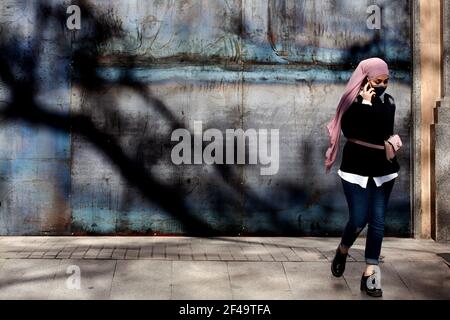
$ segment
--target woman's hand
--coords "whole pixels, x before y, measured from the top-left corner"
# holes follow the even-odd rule
[[[371,86],[369,89],[369,81],[363,88],[362,93],[361,91],[361,96],[362,96],[364,100],[371,101],[373,96],[375,95],[375,91]]]

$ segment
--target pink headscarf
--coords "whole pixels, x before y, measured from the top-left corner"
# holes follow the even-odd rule
[[[327,174],[329,172],[336,158],[337,153],[339,149],[339,142],[341,127],[341,119],[346,110],[349,108],[359,93],[363,81],[367,76],[370,80],[381,75],[389,75],[388,67],[385,61],[379,58],[370,58],[360,62],[348,82],[344,92],[337,107],[335,116],[327,125],[330,138],[330,144],[326,154],[325,166]]]

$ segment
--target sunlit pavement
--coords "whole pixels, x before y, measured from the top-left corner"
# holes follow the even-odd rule
[[[208,238],[186,237],[0,237],[0,299],[209,299],[374,299],[359,291],[359,282],[364,266],[364,238],[360,237],[351,250],[344,276],[338,279],[331,275],[330,266],[339,238],[273,237],[220,237]],[[450,268],[443,256],[450,254],[450,244],[424,240],[397,238],[385,238],[382,251],[382,275],[383,299],[450,299]]]

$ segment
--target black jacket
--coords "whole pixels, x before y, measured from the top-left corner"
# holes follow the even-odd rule
[[[363,99],[359,94],[356,100],[343,115],[341,122],[341,130],[346,138],[353,138],[367,142],[380,145],[384,145],[384,140],[388,139],[393,133],[394,129],[395,110],[396,108],[394,100],[391,96],[385,93],[382,101],[379,97],[372,98],[372,106],[361,103]],[[385,150],[381,150],[367,147],[346,140],[343,152],[340,170],[346,172],[372,177],[387,175],[393,173],[398,172],[400,168],[396,157],[390,162],[386,159]]]

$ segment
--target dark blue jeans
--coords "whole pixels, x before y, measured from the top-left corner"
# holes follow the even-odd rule
[[[341,178],[345,195],[347,200],[349,211],[349,219],[344,230],[341,241],[342,247],[350,248],[366,225],[368,224],[365,252],[365,259],[367,264],[378,265],[384,233],[385,212],[394,183],[395,179],[389,181],[384,183],[378,188],[373,180],[370,176],[366,189],[356,184],[346,181]]]

